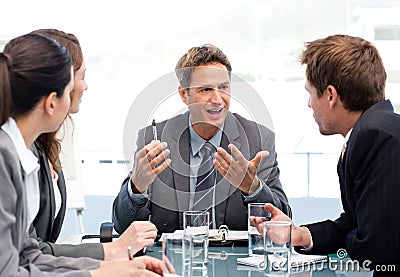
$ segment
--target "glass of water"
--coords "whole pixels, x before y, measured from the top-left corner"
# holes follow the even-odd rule
[[[182,234],[167,233],[163,235],[162,253],[163,269],[163,276],[169,277],[176,276],[191,277],[191,262],[193,249],[192,238],[190,235]]]
[[[264,221],[269,220],[271,214],[264,209],[265,203],[249,203],[248,206],[248,251],[250,256],[257,255],[264,255],[264,237],[253,224],[250,219],[251,217],[256,218],[260,218]]]
[[[264,255],[265,271],[268,276],[274,276],[279,275],[288,276],[290,272],[290,265],[291,243],[291,229],[292,223],[289,221],[264,221],[265,249]]]
[[[209,212],[203,211],[185,211],[183,214],[183,221],[184,233],[192,236],[193,243],[192,264],[192,268],[195,269],[197,268],[206,269],[207,265],[208,248],[209,222]]]

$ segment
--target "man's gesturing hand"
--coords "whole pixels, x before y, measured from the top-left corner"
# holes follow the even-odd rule
[[[142,193],[146,191],[148,187],[154,180],[157,175],[161,172],[166,169],[171,162],[171,160],[166,158],[170,153],[169,149],[167,149],[167,142],[153,141],[148,144],[142,149],[137,152],[135,158],[135,165],[134,172],[131,178],[132,184],[132,188],[133,192],[138,193]]]
[[[216,168],[224,177],[227,180],[233,185],[237,187],[246,194],[250,195],[255,191],[256,191],[259,185],[259,180],[256,174],[260,163],[262,158],[268,157],[269,154],[268,151],[261,151],[257,153],[253,160],[248,161],[238,149],[232,144],[227,147],[231,150],[233,156],[227,153],[223,148],[219,147],[215,156],[216,160],[213,162]]]

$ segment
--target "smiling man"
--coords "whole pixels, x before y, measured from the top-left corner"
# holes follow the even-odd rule
[[[247,230],[247,204],[251,202],[266,202],[274,204],[289,214],[289,208],[286,196],[280,183],[276,157],[274,132],[265,127],[229,111],[231,96],[231,65],[224,53],[212,44],[192,48],[178,61],[175,71],[179,81],[179,95],[188,108],[187,112],[157,124],[157,137],[161,140],[154,140],[153,127],[149,126],[139,131],[133,169],[123,183],[120,193],[113,202],[113,219],[117,232],[122,233],[132,221],[150,219],[157,226],[159,233],[172,232],[177,229],[183,229],[182,212],[189,210],[206,210],[210,212],[210,228],[218,228],[222,223],[235,230]]]

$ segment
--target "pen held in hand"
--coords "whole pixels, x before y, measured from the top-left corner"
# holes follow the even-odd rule
[[[143,255],[145,255],[147,250],[147,247],[144,247],[142,251],[143,253]],[[151,222],[151,213],[148,218],[148,221]]]
[[[128,258],[129,260],[133,260],[132,250],[131,246],[128,246]]]
[[[153,139],[156,140],[158,140],[157,133],[157,131],[155,119],[153,119],[152,124]]]

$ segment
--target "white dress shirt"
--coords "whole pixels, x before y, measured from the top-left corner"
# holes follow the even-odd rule
[[[53,187],[55,202],[55,211],[54,218],[56,218],[61,208],[62,202],[61,194],[60,190],[58,186],[58,178],[59,178],[58,174],[54,171],[53,173],[54,175],[54,179],[52,178]]]

